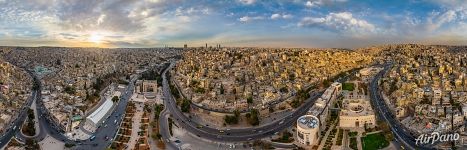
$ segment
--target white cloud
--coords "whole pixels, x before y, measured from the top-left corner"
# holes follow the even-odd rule
[[[346,0],[309,0],[311,1],[307,1],[305,4],[306,7],[311,8],[318,7],[324,5],[336,3],[340,3],[348,1]]]
[[[276,13],[274,14],[272,14],[270,18],[274,20],[277,19],[282,19],[280,18],[285,19],[289,19],[293,17],[292,15],[288,14],[281,14],[283,15]]]
[[[239,2],[246,5],[250,5],[255,3],[257,1],[255,0],[239,0]]]
[[[352,14],[349,12],[342,12],[338,13],[331,13],[324,17],[319,18],[311,17],[306,17],[301,20],[298,24],[298,26],[303,27],[318,27],[334,31],[342,32],[363,33],[374,32],[376,28],[375,27],[374,25],[364,20],[354,18]]]
[[[311,8],[316,7],[322,4],[323,3],[319,0],[317,1],[312,1],[314,2],[309,1],[308,0],[305,4],[306,7]]]
[[[449,10],[443,13],[437,12],[436,12],[431,15],[432,16],[427,19],[426,28],[427,30],[432,31],[439,29],[442,25],[449,23],[457,19],[458,17],[458,16],[457,14],[462,15],[462,11],[459,11]],[[461,17],[463,16],[459,16],[460,18]]]
[[[281,15],[279,14],[272,14],[270,18],[272,19],[276,19],[281,18]]]
[[[249,22],[256,20],[262,20],[265,18],[261,16],[254,16],[252,17],[248,16],[244,16],[238,19],[239,21],[244,23]]]
[[[293,17],[292,15],[288,14],[284,14],[282,17],[285,19],[289,19]]]

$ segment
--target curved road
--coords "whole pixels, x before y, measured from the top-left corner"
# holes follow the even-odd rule
[[[109,118],[106,118],[105,122],[109,125],[105,128],[99,128],[93,135],[97,137],[93,141],[87,140],[80,140],[76,141],[70,140],[55,126],[54,122],[48,119],[46,109],[43,104],[41,94],[40,92],[33,91],[33,95],[32,97],[36,98],[37,110],[37,114],[39,118],[39,122],[40,130],[38,135],[34,139],[37,141],[41,141],[48,135],[58,140],[66,143],[75,144],[74,149],[86,150],[91,149],[105,149],[111,144],[112,140],[105,140],[105,137],[113,138],[116,134],[118,129],[119,124],[114,124],[113,121],[121,122],[123,119],[123,117],[127,103],[132,94],[134,86],[134,82],[138,77],[138,75],[134,75],[131,79],[131,81],[123,93],[119,102],[115,109],[113,111]],[[34,84],[41,89],[41,84],[39,79],[32,73],[30,73],[34,80]],[[25,142],[25,137],[17,133],[18,127],[15,132],[19,140]],[[12,136],[8,135],[10,140]],[[24,122],[24,117],[23,120],[21,123]]]
[[[388,124],[398,141],[402,143],[406,148],[411,149],[433,149],[421,146],[415,144],[415,139],[410,133],[406,132],[406,131],[403,125],[402,125],[395,119],[393,115],[389,110],[390,110],[383,99],[379,90],[378,82],[380,79],[390,67],[390,65],[385,65],[384,70],[380,72],[375,76],[370,85],[370,90],[371,98],[373,105],[375,111],[378,115],[378,117],[388,123]]]
[[[306,113],[308,109],[312,107],[316,100],[316,99],[320,97],[323,91],[311,95],[305,102],[305,103],[298,108],[290,115],[282,119],[278,119],[274,122],[262,126],[256,127],[239,129],[223,130],[222,131],[218,129],[205,126],[192,121],[180,111],[180,110],[177,106],[174,98],[170,91],[168,80],[166,76],[167,71],[171,69],[174,63],[170,63],[172,64],[164,71],[162,76],[163,80],[162,87],[163,85],[163,90],[165,109],[161,116],[163,118],[160,125],[163,138],[167,141],[167,139],[171,136],[166,133],[168,129],[167,121],[165,117],[169,111],[174,121],[178,122],[178,125],[182,127],[188,131],[202,138],[208,139],[214,141],[224,141],[233,142],[250,141],[255,139],[259,139],[270,136],[277,132],[281,131],[288,127],[292,126],[298,118]],[[338,82],[344,81],[348,77],[344,77],[337,81]],[[171,147],[174,148],[173,143],[169,140]]]

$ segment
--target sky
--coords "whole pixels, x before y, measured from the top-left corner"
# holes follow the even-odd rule
[[[161,47],[165,45],[179,47],[186,43],[189,47],[221,44],[221,46],[256,47],[296,47],[337,48],[354,48],[385,44],[408,43],[462,45],[467,45],[467,0],[305,0],[0,0],[0,46],[49,46],[72,47]]]

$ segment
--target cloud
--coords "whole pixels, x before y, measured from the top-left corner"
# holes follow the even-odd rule
[[[261,16],[252,16],[254,17],[248,16],[244,16],[240,18],[237,20],[243,23],[252,22],[250,21],[258,20],[262,20],[265,18]]]
[[[255,3],[257,1],[255,0],[239,0],[239,2],[245,5],[250,5]]]
[[[333,31],[342,32],[362,33],[373,32],[375,31],[375,26],[372,24],[364,20],[354,18],[351,12],[341,12],[339,13],[331,13],[324,17],[317,18],[313,17],[304,17],[298,24],[299,27],[317,27],[322,28]]]
[[[305,4],[306,7],[311,8],[316,7],[323,4],[322,3],[320,0],[317,1],[312,1],[314,2],[309,1],[308,0]]]
[[[281,18],[281,15],[279,14],[272,14],[270,18],[272,19],[276,19]]]
[[[320,7],[320,6],[333,4],[336,3],[340,3],[348,1],[346,0],[310,0],[312,1],[308,1],[305,3],[305,7],[310,8]]]
[[[271,19],[275,20],[276,19],[282,19],[280,18],[285,19],[289,19],[293,17],[292,15],[288,14],[281,14],[283,15],[276,13],[274,14],[272,14],[270,18]]]
[[[452,22],[458,18],[458,14],[463,12],[459,12],[452,10],[448,10],[448,11],[441,13],[437,12],[433,14],[432,15],[432,16],[427,19],[426,28],[429,31],[434,31],[438,29],[445,24]],[[460,15],[462,14],[459,14]]]

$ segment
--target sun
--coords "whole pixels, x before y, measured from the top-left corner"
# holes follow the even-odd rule
[[[101,43],[103,39],[103,36],[97,33],[92,33],[89,38],[89,41],[97,44]]]

